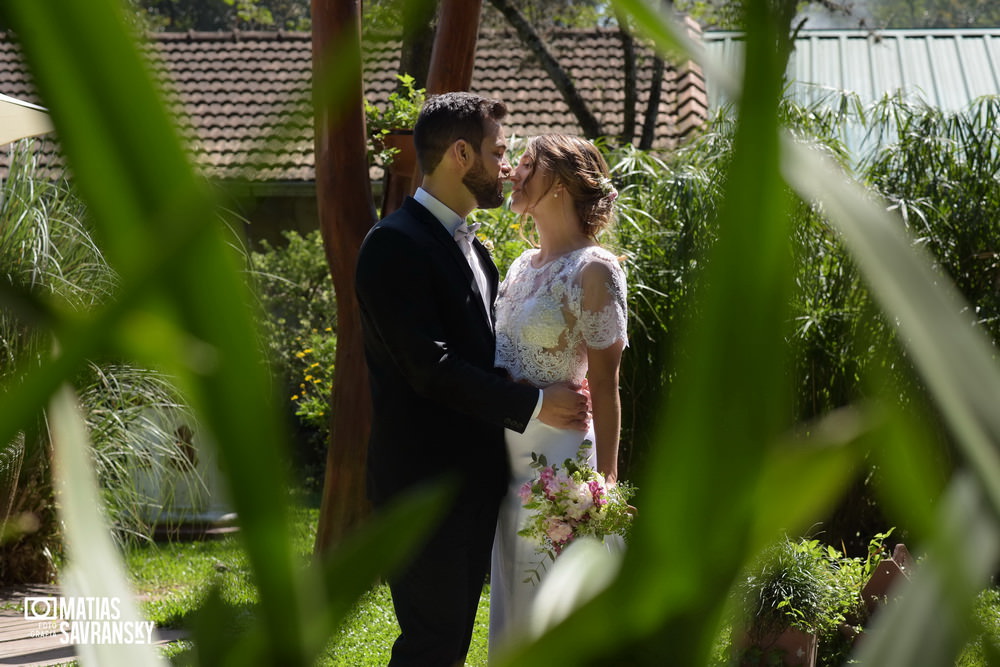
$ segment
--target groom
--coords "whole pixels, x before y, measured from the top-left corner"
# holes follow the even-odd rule
[[[406,489],[450,475],[459,482],[457,495],[422,548],[389,584],[401,632],[393,647],[390,666],[448,667],[464,664],[490,556],[499,503],[508,482],[509,469],[504,444],[504,427],[521,432],[532,417],[559,428],[586,429],[587,397],[562,384],[540,390],[512,382],[494,368],[493,306],[499,275],[485,248],[467,232],[464,219],[474,208],[494,208],[503,204],[502,183],[510,173],[502,121],[507,113],[504,103],[468,93],[449,93],[428,99],[414,128],[414,142],[423,178],[421,187],[400,208],[374,226],[363,243],[358,260],[356,282],[374,410],[368,453],[368,492],[377,509]]]

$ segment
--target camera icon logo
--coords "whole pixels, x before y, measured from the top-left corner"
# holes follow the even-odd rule
[[[58,607],[57,598],[53,597],[26,597],[24,600],[24,616],[26,619],[41,620],[55,620],[58,616]]]

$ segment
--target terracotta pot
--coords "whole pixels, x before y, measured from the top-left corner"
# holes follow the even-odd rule
[[[870,615],[874,613],[887,602],[894,586],[909,578],[909,571],[912,566],[912,558],[903,543],[896,546],[892,559],[881,560],[862,590],[862,598]]]
[[[381,141],[386,148],[394,148],[398,151],[394,156],[389,167],[391,173],[408,179],[413,177],[416,164],[416,156],[412,130],[400,129],[393,129]]]
[[[745,633],[738,645],[741,655],[740,665],[770,664],[765,657],[774,654],[780,655],[783,665],[791,667],[813,667],[817,664],[818,638],[815,634],[810,634],[797,629],[789,627],[781,631],[760,636],[753,636],[749,633]],[[750,661],[747,651],[754,648],[760,649],[764,659],[760,662]]]

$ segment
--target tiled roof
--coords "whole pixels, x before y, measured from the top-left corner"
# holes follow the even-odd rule
[[[15,45],[9,41],[0,32],[0,93],[24,101],[40,105],[40,100],[35,92],[28,72]],[[43,174],[61,171],[61,161],[57,154],[57,149],[51,134],[36,138],[36,150]],[[10,155],[6,147],[0,147],[0,177],[7,177]]]
[[[190,141],[199,163],[209,176],[230,180],[265,181],[313,181],[313,132],[309,99],[311,82],[311,37],[309,33],[282,33],[157,33],[150,45],[153,63],[170,100],[181,117],[178,125]]]
[[[311,35],[306,32],[253,33],[156,33],[147,47],[151,62],[180,118],[179,127],[191,143],[198,163],[207,175],[226,180],[261,182],[312,182],[314,170],[312,121],[309,100],[311,80]],[[511,110],[508,132],[523,136],[555,131],[579,134],[581,130],[548,76],[511,31],[483,32],[479,38],[472,91],[506,100]],[[554,55],[563,63],[609,135],[621,132],[623,89],[621,40],[616,30],[600,29],[584,31],[568,30],[545,36]],[[707,100],[699,71],[691,65],[665,71],[654,148],[668,149],[706,117]],[[370,47],[365,61],[366,97],[379,105],[396,86],[395,73],[399,58],[397,44],[383,43]],[[39,104],[15,48],[0,35],[0,93]],[[638,55],[638,92],[637,127],[641,127],[651,79],[652,52],[640,47]],[[0,156],[0,171],[5,167],[6,156]]]

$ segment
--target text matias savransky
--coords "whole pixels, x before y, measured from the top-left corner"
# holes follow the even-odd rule
[[[149,621],[122,621],[120,599],[116,597],[26,597],[24,601],[25,618],[37,620],[39,624],[39,635],[60,635],[59,643],[77,645],[116,644],[152,644],[155,624]]]

